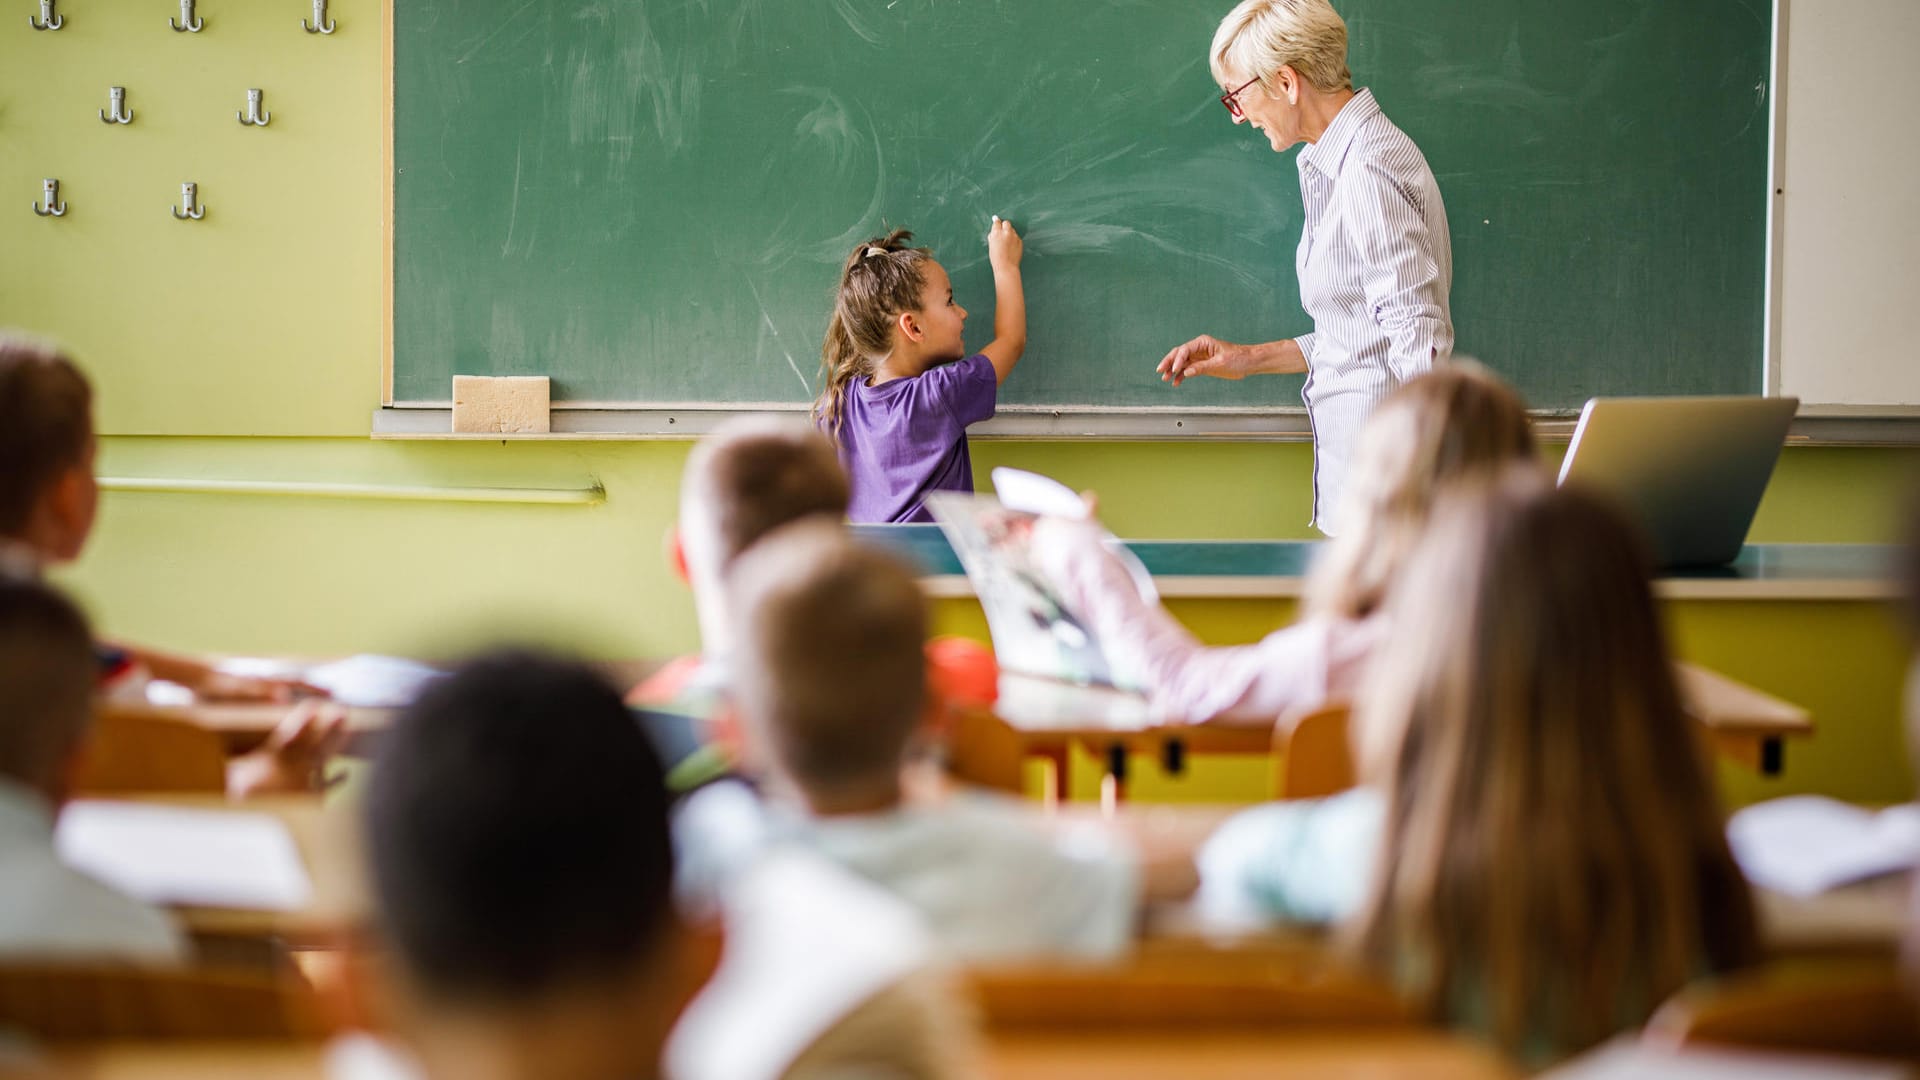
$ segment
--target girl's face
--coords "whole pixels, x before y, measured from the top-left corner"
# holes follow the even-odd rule
[[[955,302],[949,275],[938,263],[930,260],[925,267],[925,280],[920,309],[914,316],[923,335],[919,345],[927,355],[940,360],[959,359],[965,355],[962,333],[967,312]]]

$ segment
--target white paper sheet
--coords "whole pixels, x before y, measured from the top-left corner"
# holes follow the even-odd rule
[[[992,470],[992,479],[996,496],[1003,507],[1011,511],[1080,520],[1088,517],[1086,503],[1076,492],[1050,477],[1028,471],[1002,466]]]
[[[991,470],[995,493],[1003,508],[1022,513],[1078,520],[1089,518],[1089,508],[1080,495],[1051,477],[1023,470],[1002,466]],[[1151,575],[1130,548],[1115,537],[1107,536],[1103,543],[1126,567],[1142,600],[1150,604],[1158,602],[1158,594]]]
[[[1845,884],[1920,865],[1920,805],[1908,804],[1872,811],[1819,796],[1792,796],[1755,804],[1733,814],[1728,826],[1729,846],[1746,875],[1755,884],[1796,897],[1811,896]]]
[[[1735,1049],[1688,1049],[1672,1051],[1639,1045],[1623,1039],[1589,1053],[1545,1074],[1543,1080],[1901,1080],[1911,1075],[1898,1062],[1878,1062],[1870,1059]]]
[[[323,664],[309,664],[273,658],[229,658],[218,662],[219,669],[232,674],[260,678],[298,679],[327,690],[335,701],[343,705],[370,708],[402,708],[409,704],[426,684],[444,675],[444,671],[410,660],[374,654],[362,654]],[[162,700],[153,689],[147,693],[152,704],[192,704],[191,692],[186,692],[186,700]],[[173,684],[155,683],[155,687],[169,687]]]
[[[54,835],[57,852],[69,865],[133,896],[156,904],[280,911],[299,910],[312,902],[312,885],[299,851],[283,823],[268,815],[239,811],[207,810],[124,802],[81,800],[68,804],[61,812]]]
[[[310,668],[305,675],[305,681],[327,690],[337,702],[345,705],[373,708],[401,708],[411,703],[427,684],[445,673],[414,661],[363,653],[339,661]]]

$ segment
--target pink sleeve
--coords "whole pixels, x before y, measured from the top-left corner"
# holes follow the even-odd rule
[[[1043,571],[1059,585],[1068,604],[1089,622],[1118,670],[1141,677],[1155,705],[1172,717],[1188,722],[1270,723],[1296,709],[1311,707],[1350,693],[1375,635],[1370,625],[1313,620],[1285,628],[1250,646],[1205,647],[1162,606],[1141,597],[1124,565],[1102,545],[1102,533],[1090,524],[1046,519],[1035,534],[1034,553]]]

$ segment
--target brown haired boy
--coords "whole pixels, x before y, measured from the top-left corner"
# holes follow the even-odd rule
[[[1105,955],[1122,951],[1131,939],[1144,885],[1139,855],[1100,830],[1048,831],[1017,804],[974,794],[939,794],[909,784],[908,758],[926,712],[925,604],[913,572],[899,561],[857,543],[844,530],[803,522],[770,535],[738,560],[731,583],[736,670],[734,688],[753,762],[766,767],[790,805],[769,826],[777,839],[810,849],[895,893],[917,909],[956,957],[972,960],[1047,953]]]
[[[77,559],[93,527],[99,494],[94,472],[96,441],[91,415],[92,393],[86,377],[64,356],[49,346],[0,333],[0,547],[20,554],[39,568]],[[262,750],[235,760],[229,768],[229,789],[234,794],[307,787],[344,736],[344,718],[303,708],[288,716]],[[102,683],[118,673],[114,664],[125,659],[139,663],[154,677],[185,686],[202,699],[232,701],[289,701],[297,692],[318,693],[297,681],[236,676],[191,658],[147,649],[122,646],[102,648]]]

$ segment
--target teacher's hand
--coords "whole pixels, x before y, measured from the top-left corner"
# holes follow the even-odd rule
[[[1171,350],[1156,367],[1161,378],[1177,386],[1188,377],[1207,376],[1235,380],[1264,370],[1256,347],[1225,342],[1208,335],[1202,335]]]

